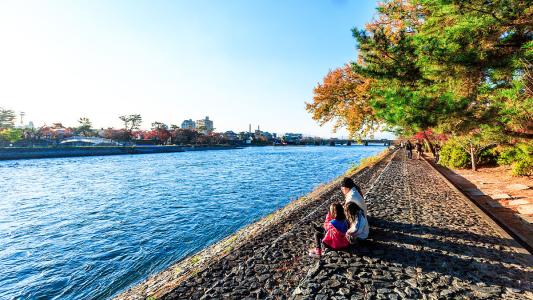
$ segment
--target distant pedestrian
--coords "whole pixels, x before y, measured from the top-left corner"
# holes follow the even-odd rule
[[[435,157],[435,163],[438,163],[440,158],[439,153],[441,149],[440,145],[438,144],[437,143],[434,147]]]
[[[355,183],[352,179],[348,177],[344,177],[341,184],[341,190],[345,197],[345,203],[352,202],[356,203],[363,211],[366,218],[367,212],[367,206],[365,202],[363,194],[359,186],[355,184]]]
[[[349,227],[349,224],[344,213],[344,207],[339,203],[333,203],[330,207],[324,223],[322,227],[315,226],[315,248],[309,250],[309,255],[313,257],[321,257],[323,249],[323,244],[327,247],[336,250],[342,249],[348,247],[350,243],[347,241],[346,233]]]
[[[413,145],[412,146],[411,141],[408,140],[406,146],[407,153],[407,157],[410,159],[412,159],[412,155]]]
[[[418,139],[415,145],[416,150],[417,154],[417,159],[419,160],[421,159],[422,151],[423,153],[422,146],[422,145]]]
[[[354,202],[350,202],[345,203],[344,208],[345,214],[349,223],[349,228],[346,234],[347,239],[351,244],[355,244],[359,241],[363,240],[367,238],[369,234],[369,225],[368,220],[363,210]]]

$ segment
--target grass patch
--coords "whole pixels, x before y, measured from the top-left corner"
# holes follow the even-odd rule
[[[230,246],[225,247],[223,251],[223,253],[227,254],[231,252],[234,248],[232,245],[228,245]]]
[[[197,256],[195,256],[191,258],[191,263],[193,264],[197,264],[199,262],[200,258]]]
[[[346,171],[346,175],[350,175],[366,167],[373,165],[383,158],[388,152],[388,150],[385,150],[375,155],[363,158],[356,164],[352,164],[352,166]]]
[[[174,270],[175,274],[179,274],[183,272],[183,269],[179,267],[176,267]]]
[[[230,244],[236,241],[237,237],[238,236],[233,235],[235,236],[233,236],[229,238],[228,239],[226,242],[228,244]]]

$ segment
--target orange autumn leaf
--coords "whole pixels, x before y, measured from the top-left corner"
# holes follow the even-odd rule
[[[346,127],[352,136],[362,137],[376,129],[378,124],[375,119],[374,112],[370,104],[370,88],[371,80],[363,77],[353,71],[350,65],[346,64],[345,66],[331,71],[324,77],[323,82],[318,84],[314,89],[313,103],[306,103],[306,108],[308,112],[312,113],[312,118],[317,121],[322,125],[328,122],[334,122],[334,131],[341,127]]]

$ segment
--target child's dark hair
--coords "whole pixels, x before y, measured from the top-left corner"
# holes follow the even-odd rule
[[[332,205],[331,203],[330,209],[331,217],[334,219],[342,221],[342,220],[346,220],[346,215],[345,215],[343,206],[339,203],[333,203]]]
[[[342,181],[341,186],[344,187],[351,189],[355,189],[354,188],[359,192],[362,197],[363,195],[363,194],[359,186],[349,177],[344,177]]]
[[[353,224],[357,218],[358,215],[361,210],[362,210],[355,202],[349,201],[344,205],[344,209],[345,215],[350,224]]]

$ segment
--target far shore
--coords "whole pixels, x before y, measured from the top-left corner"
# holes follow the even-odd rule
[[[79,146],[57,147],[0,147],[0,160],[11,160],[30,159],[53,158],[75,157],[92,156],[101,156],[137,154],[147,154],[168,153],[194,151],[221,150],[226,150],[241,149],[247,147],[256,147],[273,146],[271,145],[256,145],[252,144],[238,145],[221,144],[221,145],[144,145],[118,146]],[[371,144],[368,145],[356,144],[350,145],[334,145],[337,146],[342,146],[346,147],[351,146],[383,146]],[[328,145],[295,145],[289,144],[287,145],[273,145],[276,146],[323,146],[332,147]]]
[[[237,149],[241,147],[230,145],[209,145],[165,146],[151,145],[149,146],[142,145],[138,146],[85,146],[63,147],[12,147],[0,148],[0,160],[38,159],[43,158],[81,157],[82,156],[105,156],[116,155],[139,154],[145,154],[168,153],[192,151],[223,150]]]

